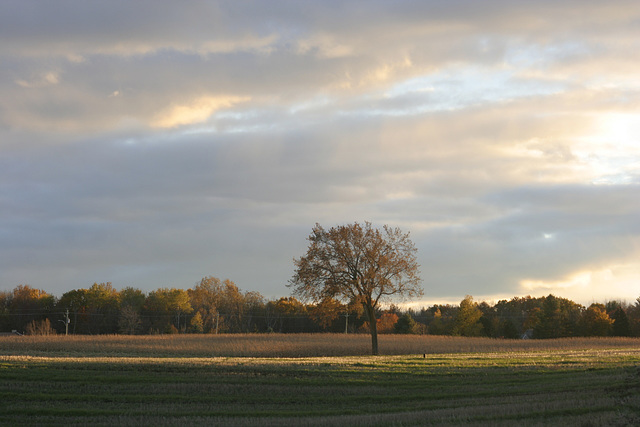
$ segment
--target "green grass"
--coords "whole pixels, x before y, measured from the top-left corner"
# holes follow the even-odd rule
[[[410,425],[578,425],[640,425],[640,346],[629,345],[608,348],[481,352],[372,356],[312,357],[189,357],[165,354],[157,356],[122,357],[112,354],[64,355],[54,352],[50,355],[7,352],[0,346],[0,425],[156,425],[179,426],[204,425],[361,425],[365,426]]]

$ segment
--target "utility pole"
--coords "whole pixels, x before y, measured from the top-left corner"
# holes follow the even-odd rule
[[[345,334],[349,333],[348,332],[348,322],[349,314],[350,313],[346,312],[345,317]]]
[[[219,326],[219,313],[220,312],[216,311],[216,334],[218,334]]]

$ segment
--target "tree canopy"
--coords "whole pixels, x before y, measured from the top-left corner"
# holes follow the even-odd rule
[[[362,305],[368,317],[372,343],[372,354],[378,354],[377,330],[375,312],[381,302],[392,297],[411,297],[422,295],[420,272],[416,257],[417,250],[409,237],[398,228],[392,228],[386,225],[381,230],[373,227],[369,221],[362,225],[357,223],[333,227],[327,231],[317,223],[308,238],[309,244],[306,255],[294,260],[295,272],[289,284],[297,296],[317,302],[333,298],[343,301],[356,301]]]

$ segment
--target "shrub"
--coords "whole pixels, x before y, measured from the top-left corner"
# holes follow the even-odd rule
[[[57,333],[51,324],[48,318],[43,320],[39,321],[34,320],[29,323],[26,328],[25,333],[27,335],[54,335]]]

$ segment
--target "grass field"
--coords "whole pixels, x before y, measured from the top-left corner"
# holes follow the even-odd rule
[[[640,425],[640,341],[627,339],[524,341],[430,337],[381,336],[381,356],[368,356],[368,336],[318,335],[232,335],[224,336],[100,337],[20,337],[0,338],[0,425],[430,425]]]

